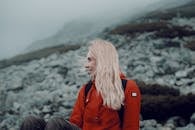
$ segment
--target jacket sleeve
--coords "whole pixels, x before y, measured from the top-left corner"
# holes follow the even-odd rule
[[[138,87],[134,81],[130,80],[128,80],[127,83],[125,93],[125,101],[123,121],[123,130],[139,130],[139,120],[140,114],[141,96],[140,91]]]
[[[85,84],[80,90],[78,94],[78,96],[76,100],[75,104],[73,108],[73,110],[69,119],[70,122],[77,125],[78,127],[82,128],[83,122],[83,117],[84,103],[84,92]]]

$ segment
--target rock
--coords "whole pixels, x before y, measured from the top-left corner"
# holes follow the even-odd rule
[[[11,81],[7,83],[7,91],[19,91],[23,89],[22,82],[22,78],[18,76],[14,77]]]
[[[34,108],[33,111],[34,114],[39,115],[43,112],[39,110],[40,109]]]
[[[18,111],[20,108],[21,106],[22,105],[16,102],[14,102],[13,105],[13,109]]]
[[[165,61],[165,63],[161,63],[164,65],[162,66],[164,71],[165,71],[166,74],[171,74],[177,71],[177,69],[178,71],[180,67],[179,63],[173,60],[168,59],[168,60]]]
[[[195,51],[195,40],[191,41],[185,44],[184,47],[188,48],[193,51]]]
[[[186,126],[184,127],[177,127],[176,130],[194,130],[195,129],[195,125],[191,123]]]
[[[51,112],[51,110],[50,106],[44,106],[42,110],[43,113],[47,113]]]
[[[68,72],[68,68],[66,67],[59,67],[58,72],[59,74],[63,76],[63,78],[66,78]]]
[[[40,72],[31,72],[27,74],[22,80],[23,87],[24,86],[29,86],[29,85],[37,83],[42,83],[40,82],[44,81],[46,75],[44,73]]]
[[[167,120],[166,124],[172,124],[177,127],[185,126],[187,121],[184,121],[186,120],[178,116],[174,116],[176,117],[172,117]]]
[[[190,119],[190,122],[194,124],[195,126],[195,113],[193,113]]]
[[[44,118],[47,122],[50,118],[51,120],[51,115],[50,114],[46,114],[44,117]]]
[[[157,121],[153,119],[149,120],[145,120],[141,122],[141,126],[148,127],[156,127],[157,125]]]
[[[195,65],[195,52],[193,51],[194,52],[190,52],[190,56],[191,54],[190,58],[191,56],[191,64],[194,65]]]
[[[176,72],[175,74],[176,78],[181,78],[189,76],[187,77],[192,78],[194,77],[195,67],[190,67],[192,68],[189,68],[182,70]]]
[[[180,78],[188,76],[187,75],[187,71],[184,71],[180,70],[182,71],[177,71],[175,74],[176,78]]]
[[[166,130],[171,130],[175,129],[175,125],[172,123],[166,123],[163,129]]]
[[[159,130],[174,130],[170,127],[164,126],[165,127],[160,127]]]

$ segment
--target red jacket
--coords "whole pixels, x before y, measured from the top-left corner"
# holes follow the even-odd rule
[[[80,90],[74,107],[72,113],[70,117],[70,121],[78,126],[83,130],[139,130],[139,125],[140,105],[141,95],[139,89],[134,81],[130,80],[128,80],[126,85],[125,94],[124,118],[123,121],[123,128],[120,128],[120,121],[117,110],[114,110],[110,108],[106,107],[102,105],[103,101],[102,97],[101,96],[97,94],[97,92],[94,82],[88,94],[86,100],[84,97],[85,85]],[[85,107],[84,105],[84,99],[85,99],[86,105]]]

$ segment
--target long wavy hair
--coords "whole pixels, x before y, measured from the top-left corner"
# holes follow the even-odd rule
[[[96,70],[94,80],[95,78],[95,85],[98,92],[99,93],[100,93],[103,99],[103,105],[113,109],[116,110],[120,109],[124,101],[124,92],[122,88],[122,85],[120,77],[120,72],[119,65],[118,54],[116,49],[112,44],[111,42],[100,39],[97,39],[90,42],[89,51],[96,61]]]

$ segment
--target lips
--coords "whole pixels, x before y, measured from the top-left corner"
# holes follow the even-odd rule
[[[91,72],[91,70],[90,69],[86,69],[87,73],[90,74]]]

